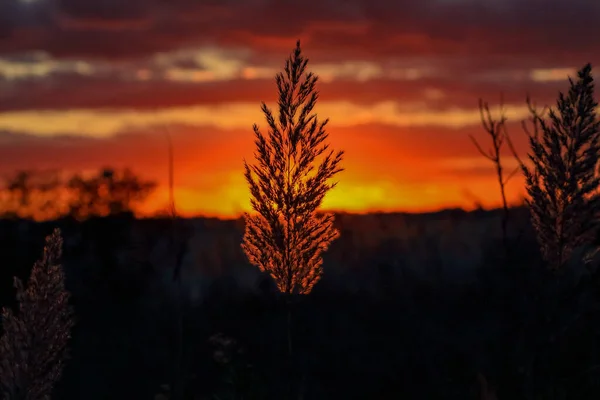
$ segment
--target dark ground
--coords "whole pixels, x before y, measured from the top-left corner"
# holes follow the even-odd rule
[[[485,377],[500,400],[539,399],[591,399],[600,397],[599,324],[597,285],[585,274],[578,280],[572,272],[556,277],[543,269],[525,209],[514,209],[511,232],[512,258],[505,258],[499,234],[499,212],[453,210],[429,215],[339,215],[336,220],[342,234],[325,256],[324,276],[310,295],[294,299],[292,306],[292,357],[288,353],[286,304],[277,294],[269,278],[247,264],[239,246],[243,231],[242,221],[186,220],[179,225],[178,235],[190,238],[183,266],[183,351],[185,384],[189,399],[284,399],[290,385],[306,399],[481,399],[478,377]],[[13,274],[26,279],[34,261],[41,255],[44,237],[58,225],[65,236],[64,263],[77,319],[72,341],[72,356],[52,399],[151,399],[170,381],[174,370],[176,287],[171,281],[173,249],[167,245],[171,227],[169,220],[136,220],[127,215],[76,222],[69,220],[41,223],[0,220],[0,249],[3,261],[0,277],[0,304],[14,306]],[[581,266],[572,266],[571,271],[585,271]]]

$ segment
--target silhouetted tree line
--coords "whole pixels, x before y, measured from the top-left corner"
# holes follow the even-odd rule
[[[75,174],[69,177],[65,177],[58,171],[47,171],[21,170],[5,178],[3,187],[0,191],[0,218],[34,218],[53,219],[68,216],[78,219],[82,219],[94,216],[105,216],[131,212],[151,194],[157,186],[156,182],[142,179],[129,169],[118,170],[111,168],[104,168],[89,176]]]

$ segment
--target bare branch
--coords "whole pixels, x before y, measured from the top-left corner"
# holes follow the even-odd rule
[[[506,127],[502,128],[504,129],[503,133],[507,143],[510,151],[513,156],[517,161],[519,164],[521,168],[525,165],[518,154],[518,153],[515,148],[506,128]],[[507,181],[513,176],[520,170],[520,168],[516,168],[510,175],[507,179]]]
[[[473,136],[474,135],[469,134],[468,136],[476,147],[477,149],[482,155],[483,156],[492,161],[495,161],[495,159],[490,149],[490,154],[486,154],[479,144]]]
[[[500,109],[500,119],[496,120],[492,117],[489,104],[481,99],[479,101],[479,107],[482,126],[491,139],[492,144],[492,148],[489,153],[485,153],[480,145],[472,135],[469,136],[474,145],[480,153],[494,164],[500,189],[503,211],[503,217],[501,223],[503,243],[506,255],[509,256],[509,248],[507,235],[508,215],[508,204],[506,199],[505,188],[506,183],[514,174],[509,175],[505,180],[501,159],[501,151],[506,135],[506,130],[505,126],[506,120],[503,103],[503,97],[501,94]]]
[[[518,173],[521,170],[520,167],[516,167],[506,178],[504,181],[504,185],[506,185],[512,177]]]

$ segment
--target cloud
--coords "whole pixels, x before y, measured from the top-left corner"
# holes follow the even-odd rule
[[[88,76],[94,74],[95,70],[94,65],[88,62],[80,60],[61,60],[53,59],[43,52],[29,52],[10,57],[0,57],[0,81],[7,81],[5,82],[28,80],[37,80],[58,74],[76,74],[82,76]]]
[[[173,107],[150,111],[119,109],[77,109],[62,111],[19,111],[0,113],[0,130],[29,132],[41,136],[53,136],[63,134],[94,137],[109,137],[130,129],[152,129],[156,126],[162,126],[171,124],[214,127],[224,129],[247,129],[255,122],[265,127],[264,116],[256,103],[237,102],[218,105],[207,105],[183,107]],[[462,128],[480,125],[480,113],[478,108],[451,108],[444,110],[430,110],[422,104],[400,103],[393,101],[384,101],[368,105],[359,105],[346,101],[333,101],[319,103],[318,112],[322,119],[329,118],[335,126],[344,127],[376,123],[400,127],[422,126],[429,127]],[[529,114],[528,107],[524,105],[504,105],[506,115],[509,119],[520,120],[527,118]],[[275,109],[276,103],[267,104],[271,109]]]
[[[430,0],[415,2],[411,0],[373,1],[310,0],[301,3],[270,0],[221,1],[217,2],[134,0],[125,2],[118,0],[61,1],[26,4],[17,0],[6,0],[2,10],[6,16],[3,25],[4,39],[0,41],[0,51],[4,53],[36,49],[47,51],[56,56],[130,59],[149,56],[156,52],[164,52],[212,43],[221,47],[243,46],[254,51],[254,57],[278,61],[282,51],[288,51],[296,38],[303,38],[306,47],[313,55],[326,61],[344,59],[380,60],[392,57],[456,57],[478,59],[483,63],[495,63],[496,59],[487,58],[533,57],[546,63],[569,62],[576,56],[577,63],[582,63],[584,58],[596,57],[597,47],[591,39],[600,35],[600,27],[596,22],[600,14],[600,4],[584,0],[508,0],[500,2],[464,0],[452,1]]]
[[[129,2],[107,0],[39,2],[28,4],[14,0],[8,0],[0,7],[11,17],[0,24],[0,77],[0,111],[80,109],[116,109],[153,110],[166,107],[187,107],[242,102],[273,101],[276,97],[273,79],[297,37],[302,37],[305,51],[311,60],[308,68],[320,76],[322,99],[331,102],[345,101],[364,106],[393,101],[439,111],[449,108],[470,109],[479,97],[497,98],[502,91],[508,104],[520,104],[528,91],[541,102],[550,102],[564,85],[567,76],[600,53],[588,38],[600,33],[600,25],[584,23],[600,15],[599,5],[582,0],[541,2],[537,0],[474,3],[470,0],[373,2],[354,0],[340,7],[339,0],[308,2],[312,7],[266,0],[212,2],[140,0]],[[579,20],[564,18],[564,23],[552,25],[563,17],[581,14]],[[534,12],[543,5],[545,13]]]
[[[244,76],[218,80],[202,79],[202,73],[192,82],[157,77],[157,70],[132,66],[127,68],[95,63],[91,65],[79,61],[69,62],[41,61],[44,65],[33,64],[14,60],[4,64],[0,58],[0,113],[22,110],[109,109],[156,110],[161,108],[215,105],[230,103],[254,103],[257,110],[261,101],[273,102],[277,97],[277,89],[273,78],[275,70],[254,70],[247,68],[241,71]],[[528,92],[539,103],[553,103],[558,91],[567,89],[566,74],[551,72],[536,72],[537,80],[530,79],[531,73],[515,73],[512,80],[497,80],[476,75],[468,77],[425,77],[415,80],[380,78],[357,80],[361,74],[353,79],[340,73],[336,79],[321,82],[316,86],[320,93],[320,103],[345,101],[360,105],[369,105],[389,101],[395,101],[401,104],[422,104],[425,109],[444,110],[452,107],[471,108],[477,105],[477,99],[481,97],[493,104],[499,101],[502,93],[507,104],[523,104]],[[2,75],[21,78],[2,82]],[[53,75],[44,79],[38,75],[53,71]],[[552,78],[545,81],[539,78]]]

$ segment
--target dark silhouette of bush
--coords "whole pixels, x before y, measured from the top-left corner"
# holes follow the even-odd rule
[[[16,171],[14,175],[7,177],[4,184],[5,197],[0,207],[3,218],[28,218],[50,220],[66,216],[82,219],[97,216],[115,215],[133,212],[135,207],[144,202],[157,186],[156,182],[143,179],[136,175],[129,169],[118,170],[111,168],[103,168],[96,175],[88,177],[76,174],[65,181],[57,171],[37,171],[33,170],[23,171]]]
[[[598,190],[600,178],[597,174],[598,162],[600,155],[600,123],[596,114],[597,102],[594,97],[594,84],[591,65],[587,64],[578,73],[577,81],[569,80],[571,86],[567,94],[560,93],[555,110],[550,110],[549,121],[534,115],[535,121],[541,127],[541,135],[531,135],[529,139],[531,150],[529,157],[533,165],[531,168],[523,166],[529,197],[526,201],[531,211],[532,220],[544,258],[552,269],[559,270],[565,266],[576,248],[590,244],[597,234],[599,225],[600,197]]]
[[[62,183],[58,172],[53,170],[46,171],[20,170],[5,178],[4,189],[6,196],[0,207],[4,218],[18,218],[20,217],[29,218],[33,217],[51,219],[55,218],[65,212],[60,201]]]
[[[95,176],[88,178],[84,178],[78,175],[73,176],[67,184],[71,194],[71,199],[69,203],[69,215],[79,219],[94,216],[101,216],[114,215],[133,211],[134,205],[143,201],[157,186],[156,182],[142,180],[127,169],[119,171],[106,167]]]

